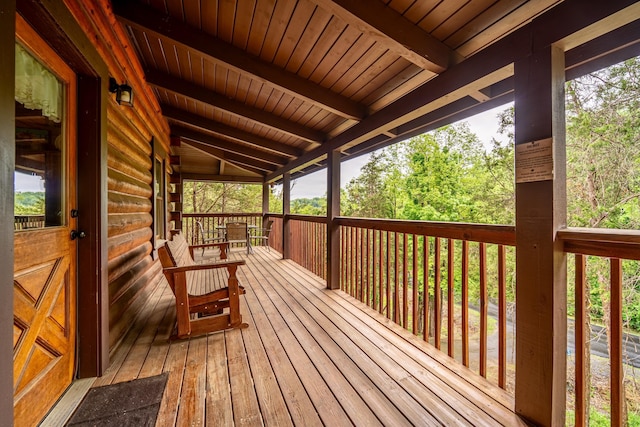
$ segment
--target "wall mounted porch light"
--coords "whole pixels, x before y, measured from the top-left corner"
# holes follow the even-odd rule
[[[109,93],[116,93],[116,100],[119,105],[125,105],[131,107],[133,106],[133,94],[131,86],[124,84],[118,85],[114,78],[109,78]]]

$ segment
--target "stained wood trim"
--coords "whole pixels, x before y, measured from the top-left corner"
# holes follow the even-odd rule
[[[169,105],[163,104],[161,107],[164,117],[200,128],[207,131],[231,138],[235,140],[255,146],[261,149],[265,149],[281,155],[283,154],[291,157],[295,157],[301,155],[303,151],[294,147],[261,137],[251,133],[203,117]]]
[[[106,81],[88,76],[78,76],[78,176],[83,178],[78,180],[78,209],[81,214],[78,219],[78,228],[85,231],[91,238],[78,240],[78,279],[83,285],[78,287],[78,338],[83,345],[78,346],[78,374],[80,378],[99,376],[105,371],[109,363],[109,306],[107,268],[107,193],[106,188],[107,170],[106,117],[106,102],[101,94],[106,93]]]
[[[187,139],[203,143],[212,147],[231,153],[241,153],[245,156],[278,166],[284,165],[288,158],[250,147],[240,147],[237,143],[219,138],[213,135],[201,132],[181,126],[174,126],[171,126],[171,133]]]
[[[0,395],[4,396],[0,401],[0,412],[3,416],[3,421],[9,425],[13,425],[13,399],[8,397],[13,395],[13,287],[8,284],[13,283],[14,257],[13,253],[14,239],[13,221],[14,215],[14,194],[15,144],[15,86],[15,65],[14,61],[15,31],[15,0],[8,0],[0,3],[0,44],[3,48],[4,54],[0,56],[0,156],[3,160],[0,164],[0,193],[0,239],[3,243],[0,247],[0,284],[0,317],[0,351]]]
[[[549,47],[515,63],[515,80],[516,96],[515,107],[516,145],[547,138],[553,138],[553,180],[516,183],[516,300],[529,302],[516,305],[516,364],[515,405],[517,413],[537,425],[564,425],[566,413],[566,367],[567,329],[566,306],[567,302],[566,255],[556,232],[566,224],[566,157],[564,99],[564,52],[555,47]],[[554,374],[547,376],[539,375],[543,370]]]
[[[183,180],[200,181],[223,182],[230,182],[253,183],[263,183],[263,178],[259,176],[254,177],[244,176],[222,175],[210,174],[206,174],[184,173],[183,176]]]
[[[266,177],[268,181],[276,179],[284,173],[298,170],[333,150],[344,149],[358,142],[364,142],[373,137],[402,123],[422,116],[438,108],[424,109],[431,103],[440,102],[439,108],[465,96],[472,90],[479,90],[512,76],[513,70],[510,64],[527,56],[534,49],[540,49],[565,38],[584,27],[593,24],[636,3],[632,0],[623,0],[619,2],[600,2],[586,9],[580,0],[566,0],[535,20],[458,64],[449,68],[438,76],[358,123],[344,132],[330,139],[321,146],[314,149]],[[575,10],[582,10],[585,12],[577,15]],[[592,33],[594,38],[600,34]],[[484,79],[484,84],[477,83]],[[493,74],[493,78],[486,77]]]
[[[424,69],[438,74],[447,69],[451,62],[457,62],[459,58],[454,51],[422,29],[382,2],[377,1],[369,2],[355,0],[316,0],[317,4],[322,8],[337,16],[342,20],[378,43],[384,48],[391,51]]]
[[[206,143],[190,140],[183,142],[203,152],[221,160],[227,161],[243,169],[258,173],[264,174],[264,172],[268,172],[274,169],[273,165],[253,158],[221,150]]]
[[[340,246],[340,227],[336,220],[340,213],[340,153],[336,151],[330,153],[328,161],[327,182],[327,215],[326,219],[327,223],[327,289],[340,289],[340,261],[341,257]]]
[[[283,259],[291,259],[291,227],[289,215],[290,213],[290,205],[291,189],[290,174],[285,173],[283,177],[283,188],[282,192],[283,196],[283,226],[282,230],[283,234],[282,238],[283,246]]]
[[[113,8],[120,21],[134,28],[151,34],[202,54],[205,58],[215,63],[223,65],[241,74],[248,75],[253,79],[273,86],[297,98],[301,98],[321,108],[348,119],[360,120],[365,116],[365,107],[333,92],[327,88],[319,91],[316,84],[302,77],[263,61],[230,44],[224,42],[197,29],[177,20],[171,16],[162,14],[150,7],[137,3],[114,1]]]
[[[214,108],[225,111],[237,117],[247,119],[275,130],[310,142],[319,143],[324,140],[324,134],[304,126],[259,109],[247,106],[240,102],[232,100],[200,86],[155,70],[147,70],[145,74],[147,83],[154,87],[166,90],[206,104]]]
[[[462,223],[454,223],[423,221],[354,218],[350,217],[339,217],[335,220],[342,226],[348,226],[381,230],[403,233],[407,233],[435,237],[450,238],[456,240],[464,240],[508,245],[515,246],[515,227],[509,226]]]

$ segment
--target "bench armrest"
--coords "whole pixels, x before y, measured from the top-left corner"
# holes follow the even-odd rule
[[[207,243],[205,244],[189,245],[189,252],[192,258],[194,258],[194,251],[197,249],[201,249],[213,247],[219,247],[221,254],[220,259],[227,259],[228,242],[224,241],[223,242]]]
[[[225,268],[236,267],[241,265],[245,265],[245,260],[239,260],[237,261],[224,261],[212,263],[204,264],[198,264],[189,266],[169,267],[163,268],[164,271],[168,273],[176,273],[190,271],[202,270],[220,268]]]

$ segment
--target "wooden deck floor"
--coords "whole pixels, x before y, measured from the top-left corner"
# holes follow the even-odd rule
[[[518,425],[522,423],[512,410],[512,399],[504,392],[342,292],[325,290],[323,281],[291,261],[281,260],[278,252],[258,248],[249,256],[239,250],[232,256],[245,258],[248,264],[240,269],[239,278],[247,291],[242,303],[243,317],[250,327],[188,340],[168,342],[175,321],[174,300],[169,288],[164,281],[154,293],[141,317],[112,358],[112,364],[107,373],[95,381],[93,387],[169,372],[170,374],[157,425],[272,425],[276,426],[405,425]]]

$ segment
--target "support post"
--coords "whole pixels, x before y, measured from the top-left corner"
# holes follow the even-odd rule
[[[15,150],[15,105],[14,101],[15,91],[15,64],[14,57],[15,35],[15,9],[16,5],[14,0],[7,0],[0,3],[0,43],[3,47],[4,54],[0,55],[0,190],[0,237],[3,243],[0,247],[0,394],[0,414],[3,414],[2,422],[9,426],[13,424],[13,348],[13,302],[14,232],[13,228],[14,218],[14,190]]]
[[[327,268],[327,288],[335,290],[340,288],[340,231],[336,219],[340,214],[340,160],[341,156],[339,150],[329,152],[327,176]]]
[[[564,52],[556,47],[548,46],[515,63],[515,110],[516,176],[520,173],[522,178],[516,180],[516,296],[516,363],[515,408],[517,413],[537,425],[565,425],[566,361],[566,337],[567,333],[566,310],[566,257],[556,232],[566,226],[566,167],[564,93]],[[553,174],[523,182],[522,175],[531,170],[531,162],[525,167],[525,144],[552,138],[550,157],[534,156],[534,160],[553,167]]]
[[[270,184],[266,182],[264,182],[262,186],[262,220],[263,228],[266,221],[266,217],[267,215],[270,211],[269,200],[270,202]]]
[[[80,214],[78,218],[78,228],[85,231],[90,238],[78,240],[78,281],[84,285],[78,287],[78,340],[83,344],[78,347],[78,377],[83,378],[102,375],[109,366],[109,309],[107,243],[107,199],[107,134],[106,130],[107,116],[107,94],[108,75],[99,78],[81,75],[78,79],[78,164],[77,207]]]
[[[290,195],[291,191],[290,178],[290,173],[286,172],[283,176],[283,247],[283,259],[291,259],[291,238],[289,217],[290,211]]]

